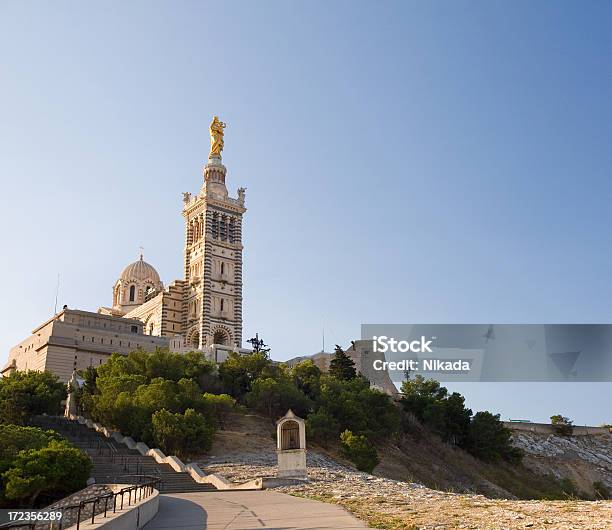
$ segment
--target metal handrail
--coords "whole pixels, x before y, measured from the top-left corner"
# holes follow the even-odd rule
[[[150,475],[124,475],[125,477],[149,479],[145,482],[123,488],[117,492],[101,494],[95,497],[81,501],[77,504],[70,505],[51,510],[55,512],[62,511],[62,516],[59,522],[34,522],[30,523],[14,522],[0,525],[0,529],[15,529],[19,528],[31,530],[62,530],[67,515],[72,516],[76,510],[76,521],[71,520],[68,524],[72,526],[76,524],[76,530],[79,530],[81,523],[86,521],[95,522],[95,518],[103,513],[103,518],[107,517],[112,502],[112,512],[116,512],[117,508],[123,509],[126,495],[128,496],[127,501],[128,507],[148,497],[154,492],[161,478]],[[92,503],[92,510],[91,517],[84,514],[85,508]],[[103,503],[105,509],[96,513],[96,506],[101,507]],[[119,506],[118,497],[121,497]]]

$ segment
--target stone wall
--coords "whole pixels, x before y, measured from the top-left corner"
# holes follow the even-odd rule
[[[129,506],[124,505],[124,509],[117,509],[116,512],[107,513],[107,517],[102,519],[96,518],[93,524],[89,521],[82,522],[79,526],[79,530],[97,530],[101,529],[108,530],[136,530],[142,528],[157,515],[159,508],[159,492],[155,489],[151,495]],[[76,530],[76,525],[67,529],[70,530]]]
[[[152,351],[159,347],[168,347],[169,341],[166,337],[158,337],[143,334],[143,323],[139,320],[72,309],[65,309],[35,329],[29,337],[10,350],[8,363],[3,370],[5,376],[13,370],[49,370],[58,376],[63,383],[69,380],[74,370],[81,370],[91,366],[98,366],[106,361],[114,352],[126,354],[137,349]]]
[[[80,502],[90,500],[105,494],[109,494],[113,492],[113,488],[109,485],[103,484],[93,484],[45,508],[45,511],[57,511],[62,508],[73,505],[78,505]],[[76,524],[77,518],[77,510],[68,510],[63,513],[62,522],[62,527],[66,528]],[[93,503],[86,505],[81,512],[81,520],[90,519],[92,514],[93,507]],[[104,513],[104,502],[96,506],[96,514]],[[112,501],[110,507],[112,512]]]
[[[506,427],[514,431],[525,431],[542,434],[557,434],[554,426],[550,424],[540,423],[533,423],[503,422]],[[584,426],[573,426],[572,436],[579,436],[601,434],[605,434],[610,433],[610,429],[606,427]]]

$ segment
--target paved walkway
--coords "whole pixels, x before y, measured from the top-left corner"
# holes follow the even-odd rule
[[[144,529],[149,530],[243,530],[250,529],[273,530],[341,530],[366,529],[366,525],[338,506],[269,491],[233,491],[231,492],[187,493],[167,494],[161,495],[158,515]]]

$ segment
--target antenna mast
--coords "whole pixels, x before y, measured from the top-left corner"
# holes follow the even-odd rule
[[[56,293],[55,297],[54,314],[57,314],[57,307],[59,291],[60,283],[60,274],[58,271],[57,278]]]

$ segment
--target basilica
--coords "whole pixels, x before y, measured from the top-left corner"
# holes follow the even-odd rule
[[[226,168],[222,163],[225,124],[215,116],[210,126],[211,146],[208,161],[203,169],[203,184],[198,194],[184,193],[182,213],[185,222],[184,277],[173,281],[165,286],[155,268],[144,260],[142,253],[137,261],[126,266],[112,286],[112,303],[93,312],[66,307],[33,330],[30,336],[11,349],[8,362],[1,372],[7,374],[14,370],[50,370],[66,382],[74,371],[101,364],[114,352],[126,354],[135,349],[151,350],[161,347],[179,352],[201,350],[213,361],[222,362],[230,351],[250,352],[242,349],[242,219],[245,212],[245,189],[239,187],[235,198],[229,195],[226,185]]]

